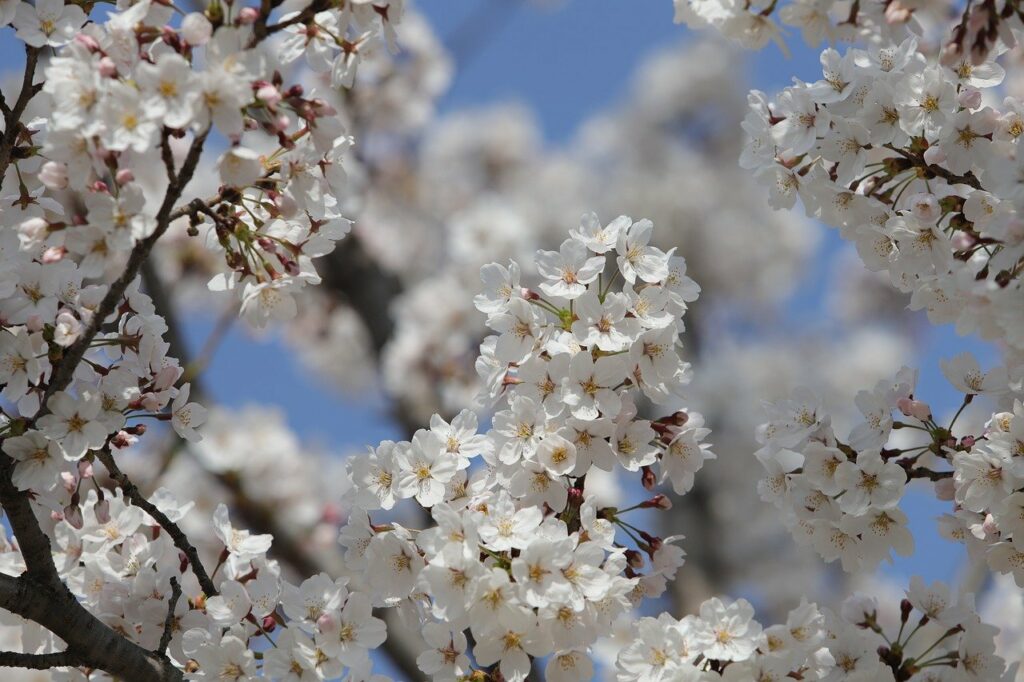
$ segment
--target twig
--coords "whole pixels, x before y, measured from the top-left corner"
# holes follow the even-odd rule
[[[163,632],[156,653],[160,656],[165,656],[168,647],[173,634],[176,606],[182,592],[179,582],[175,577],[170,577],[170,583],[172,591],[168,604],[168,612],[165,619]]]
[[[174,210],[174,206],[196,169],[209,128],[194,139],[179,172],[171,175],[164,199],[156,217],[156,227],[150,236],[136,244],[132,251],[122,275],[112,284],[96,310],[87,328],[77,340],[68,348],[63,357],[56,365],[46,391],[40,412],[45,413],[47,400],[56,392],[64,389],[71,382],[74,372],[103,322],[116,308],[128,287],[134,280],[158,239],[165,233],[173,219],[179,214],[184,215],[188,213],[187,209]]]

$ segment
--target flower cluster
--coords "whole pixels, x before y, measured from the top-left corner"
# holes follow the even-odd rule
[[[796,82],[771,102],[759,91],[750,95],[750,111],[743,125],[750,137],[740,162],[770,185],[773,207],[791,208],[799,196],[808,214],[840,229],[843,237],[853,242],[869,270],[887,271],[894,287],[911,295],[910,309],[925,309],[934,324],[955,322],[959,333],[977,333],[988,339],[1003,339],[1016,349],[1024,346],[1024,319],[1021,306],[1024,240],[1018,211],[1023,207],[1018,165],[1024,157],[1018,150],[1022,126],[1021,103],[1009,97],[998,110],[985,105],[986,92],[1003,81],[1004,69],[995,61],[997,51],[979,65],[964,57],[941,63],[922,54],[914,37],[898,43],[886,43],[864,50],[853,48],[842,54],[830,48],[822,53],[823,79],[811,84]]]
[[[1019,528],[1024,482],[1017,459],[1021,454],[1020,383],[1011,381],[1005,366],[982,372],[972,355],[965,353],[943,364],[943,371],[951,383],[965,394],[961,408],[948,423],[940,426],[927,403],[914,397],[917,373],[904,367],[892,380],[879,382],[873,390],[860,391],[854,400],[863,418],[842,441],[833,432],[831,420],[812,393],[803,390],[768,406],[769,421],[757,433],[763,447],[755,453],[767,472],[759,486],[762,498],[779,508],[798,541],[812,545],[827,562],[839,559],[847,572],[870,570],[894,551],[908,557],[913,551],[913,539],[907,527],[907,516],[897,507],[907,484],[915,478],[934,482],[937,497],[956,502],[955,513],[942,519],[944,535],[965,542],[975,555],[985,554],[993,570],[1013,573],[1018,582],[1024,582]],[[957,420],[976,395],[1005,398],[1016,396],[1013,411],[993,414],[982,433],[958,434]]]
[[[638,473],[645,486],[668,480],[679,494],[691,489],[694,474],[711,455],[702,439],[708,434],[698,413],[678,411],[655,422],[637,417],[639,396],[661,403],[676,399],[688,378],[688,367],[677,354],[681,317],[699,290],[685,274],[684,260],[649,245],[652,223],[621,217],[606,226],[590,213],[558,250],[538,252],[539,290],[523,287],[517,263],[486,265],[481,272],[485,289],[475,300],[495,334],[484,341],[478,367],[486,385],[481,399],[498,405],[490,432],[479,434],[476,416],[465,410],[449,423],[436,416],[408,442],[385,442],[365,456],[351,459],[352,488],[347,501],[358,509],[341,533],[348,567],[358,570],[376,604],[426,603],[424,633],[437,650],[420,656],[421,669],[441,680],[469,674],[465,629],[474,637],[473,657],[480,666],[497,663],[506,680],[524,680],[534,657],[553,655],[548,666],[549,680],[583,680],[594,674],[588,650],[616,617],[645,596],[658,596],[684,560],[672,537],[661,539],[626,522],[621,516],[634,508],[668,508],[667,498],[660,494],[628,510],[601,506],[585,485],[589,472],[619,468]],[[371,522],[366,512],[392,509],[398,500],[411,498],[428,511],[436,525],[419,531]],[[620,545],[616,527],[633,543]],[[615,272],[606,275],[606,263],[614,258]]]
[[[353,72],[364,44],[382,30],[389,35],[400,5],[349,3],[316,14],[310,9],[282,16],[277,23],[251,7],[210,6],[205,13],[191,13],[172,28],[172,7],[144,1],[72,36],[85,17],[78,7],[57,1],[59,19],[39,19],[50,35],[45,43],[28,42],[33,61],[41,44],[62,48],[46,67],[43,90],[53,107],[43,134],[24,155],[40,154],[44,159],[36,189],[21,183],[21,236],[24,246],[42,252],[51,263],[67,256],[79,262],[85,277],[102,276],[139,242],[154,242],[174,220],[188,223],[189,234],[197,235],[202,224],[207,248],[221,255],[228,270],[209,283],[214,290],[237,290],[243,315],[256,325],[296,314],[292,294],[306,284],[320,281],[311,260],[329,253],[349,228],[336,198],[347,181],[342,161],[351,144],[336,110],[318,96],[306,96],[301,85],[286,85],[279,71],[302,54],[290,37],[282,50],[268,49],[268,35],[302,30],[330,40],[341,74]],[[179,209],[173,204],[186,182],[156,179],[148,168],[164,166],[170,176],[195,172],[206,139],[217,135],[230,143],[217,162],[220,182],[216,192]],[[40,199],[42,190],[81,192],[82,211],[62,220],[48,218],[41,209],[60,214],[59,207]],[[147,193],[167,184],[172,191],[162,203],[147,201]],[[324,63],[324,50],[308,45],[305,54],[312,65]],[[314,28],[330,24],[333,30],[315,34]],[[35,11],[54,9],[42,2]]]
[[[775,42],[783,52],[788,54],[784,31],[775,20],[786,26],[798,29],[804,42],[816,48],[823,40],[833,44],[862,39],[866,42],[923,32],[935,24],[945,24],[950,16],[961,16],[945,42],[943,53],[949,59],[964,57],[980,64],[1001,42],[1012,46],[1024,27],[1024,12],[1013,2],[995,1],[960,4],[946,0],[941,2],[914,0],[899,2],[850,2],[838,0],[794,0],[784,3],[773,0],[674,0],[675,23],[684,23],[692,29],[712,29],[746,48],[761,49],[770,41]]]
[[[848,598],[837,613],[805,601],[789,613],[785,623],[764,628],[753,619],[754,609],[743,599],[727,604],[716,598],[702,604],[699,616],[644,618],[637,622],[633,641],[621,651],[616,664],[619,682],[713,682],[720,680],[739,682],[795,679],[837,682],[869,681],[878,682],[953,680],[1011,680],[1016,666],[1008,671],[1004,660],[995,654],[994,638],[997,629],[980,621],[970,595],[954,602],[948,587],[938,582],[928,586],[915,577],[900,605],[898,614],[879,607],[877,600],[860,594]]]

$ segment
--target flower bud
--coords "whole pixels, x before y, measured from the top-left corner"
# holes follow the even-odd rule
[[[79,460],[77,469],[79,477],[84,480],[87,480],[93,477],[94,473],[92,463],[84,460]]]
[[[115,180],[117,184],[122,186],[135,180],[134,172],[131,169],[123,168],[118,170],[115,176]]]
[[[99,72],[102,77],[111,78],[116,77],[118,72],[116,64],[110,57],[104,56],[98,61],[98,68]]]
[[[274,631],[277,625],[277,622],[272,615],[266,615],[262,620],[261,626],[264,632],[270,633]]]
[[[71,504],[65,507],[63,511],[64,520],[70,525],[77,530],[81,530],[84,526],[84,522],[81,510],[78,505]]]
[[[65,189],[68,185],[68,173],[66,164],[61,162],[49,161],[42,165],[38,174],[38,177],[41,183],[50,190],[60,190]]]
[[[61,261],[67,253],[67,249],[63,246],[48,247],[43,253],[41,259],[43,264],[52,264]]]
[[[34,217],[22,221],[18,227],[19,236],[22,244],[26,246],[36,244],[40,244],[45,240],[49,233],[49,224],[44,218],[38,217]]]
[[[62,310],[57,316],[55,325],[54,338],[54,342],[63,347],[69,347],[79,338],[82,328],[81,323],[75,315],[68,310]]]
[[[267,83],[257,89],[255,94],[256,98],[264,102],[269,106],[275,106],[281,101],[282,96],[279,90],[271,84]]]
[[[255,23],[259,17],[259,11],[252,7],[245,7],[240,10],[237,19],[239,24],[248,25]]]
[[[61,485],[67,493],[71,493],[76,489],[77,481],[74,475],[68,471],[63,471],[60,475]]]
[[[656,477],[652,469],[648,466],[644,466],[642,469],[642,475],[641,482],[645,489],[652,490],[656,485]]]
[[[670,510],[672,507],[672,502],[665,494],[659,494],[644,502],[639,506],[642,508],[655,508],[663,510]]]
[[[108,500],[102,499],[95,504],[94,508],[94,512],[98,522],[102,524],[107,524],[110,520],[110,504]]]

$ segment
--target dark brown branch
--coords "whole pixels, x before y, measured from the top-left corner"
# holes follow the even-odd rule
[[[175,610],[182,593],[180,585],[178,581],[175,577],[170,577],[170,583],[172,591],[168,604],[168,612],[164,623],[164,627],[158,647],[155,653],[161,657],[165,656],[168,647],[173,634],[175,618]]]
[[[113,630],[90,613],[62,583],[56,587],[36,580],[27,574],[17,578],[0,573],[0,607],[45,627],[66,642],[68,655],[77,658],[76,664],[103,670],[120,679],[144,682],[180,682],[184,676],[168,659],[147,651]]]
[[[0,667],[10,667],[43,670],[61,667],[78,667],[88,665],[72,652],[67,651],[51,653],[35,654],[0,651]]]
[[[3,111],[5,128],[0,145],[0,187],[2,187],[3,180],[10,162],[13,150],[17,143],[22,127],[20,119],[32,98],[37,92],[33,85],[40,49],[35,47],[26,46],[26,60],[21,88],[19,95],[13,107],[8,109],[5,102]]]
[[[218,594],[216,587],[203,566],[201,562],[197,551],[177,524],[172,521],[143,495],[132,481],[119,468],[110,452],[106,450],[99,450],[97,456],[107,469],[111,476],[123,490],[126,497],[135,505],[154,518],[157,522],[169,535],[177,548],[187,557],[193,572],[207,596],[214,596]]]

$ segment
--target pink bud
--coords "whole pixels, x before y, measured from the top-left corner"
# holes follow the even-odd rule
[[[262,628],[265,632],[269,633],[274,631],[277,625],[277,622],[272,615],[266,615],[262,620]]]
[[[68,176],[67,167],[64,163],[52,161],[48,161],[42,165],[38,174],[38,178],[43,185],[49,189],[54,190],[60,190],[65,189],[68,185]]]
[[[247,25],[255,23],[259,17],[259,11],[252,7],[246,7],[241,9],[237,17],[239,24]]]
[[[68,505],[63,509],[64,520],[75,529],[80,530],[84,527],[84,521],[81,510],[77,505]]]
[[[282,96],[279,90],[271,84],[267,83],[258,88],[256,92],[256,98],[263,101],[270,106],[275,106],[281,101]]]
[[[109,188],[106,183],[100,180],[97,180],[92,184],[91,189],[96,192],[101,193],[109,193]]]
[[[933,145],[926,150],[923,155],[924,160],[929,164],[937,165],[943,163],[946,159],[945,153],[941,148],[936,145]]]
[[[116,450],[122,450],[130,447],[138,441],[136,437],[121,429],[110,441],[110,446]]]
[[[99,60],[98,66],[99,72],[102,77],[112,78],[116,76],[118,72],[117,67],[113,60],[105,56]]]
[[[291,123],[291,119],[286,115],[282,113],[276,120],[275,123],[278,131],[283,131],[287,130]]]
[[[655,508],[664,510],[668,510],[672,508],[672,502],[665,494],[659,494],[641,504],[641,508]]]
[[[77,485],[76,477],[70,472],[64,470],[60,475],[61,483],[62,487],[69,493],[73,493]]]
[[[115,178],[117,184],[122,186],[135,180],[134,174],[132,170],[127,168],[122,168],[117,171]]]
[[[975,436],[970,435],[964,436],[961,440],[961,446],[965,449],[969,449],[973,447],[976,441]]]
[[[955,486],[952,478],[946,478],[935,482],[934,486],[936,497],[942,501],[953,501],[955,494]]]
[[[969,109],[976,109],[980,107],[982,102],[982,92],[976,88],[965,86],[958,95],[958,103],[963,107]]]
[[[82,45],[92,52],[98,52],[101,48],[98,42],[93,37],[83,33],[77,33],[74,38],[74,41]]]
[[[52,521],[59,522],[64,518],[62,513],[58,511],[54,510],[50,512],[50,517]]]
[[[78,463],[78,473],[80,478],[84,480],[92,479],[93,475],[93,466],[91,462],[80,460]]]
[[[67,252],[66,248],[62,246],[53,246],[55,247],[50,247],[45,250],[42,256],[42,260],[43,264],[52,264],[61,261]]]
[[[645,489],[652,490],[656,484],[656,477],[652,469],[645,465],[642,469],[642,475],[641,482]]]
[[[104,499],[97,502],[94,507],[94,512],[99,523],[104,524],[108,523],[110,520],[110,504],[108,500]]]
[[[998,533],[999,529],[997,524],[992,514],[988,513],[986,516],[982,526],[987,536],[992,537]]]

